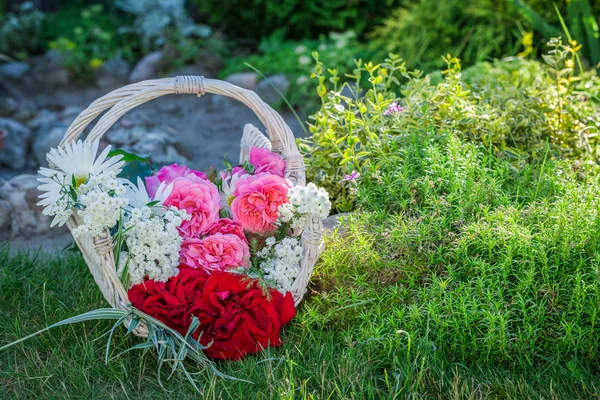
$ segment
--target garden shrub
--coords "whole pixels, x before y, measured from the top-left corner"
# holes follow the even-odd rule
[[[43,48],[42,31],[44,24],[44,14],[33,8],[32,2],[24,2],[16,13],[10,13],[4,16],[0,14],[0,53],[13,58],[20,59],[24,59],[30,55],[40,52]]]
[[[464,141],[453,133],[430,135],[415,130],[398,138],[396,152],[378,164],[379,172],[365,175],[357,187],[359,210],[345,224],[345,234],[329,240],[328,250],[316,270],[320,281],[335,282],[326,291],[312,300],[314,315],[332,308],[329,324],[352,332],[355,343],[379,338],[374,359],[382,360],[381,369],[393,369],[389,361],[383,361],[390,355],[420,354],[425,365],[437,359],[470,367],[490,365],[520,370],[547,363],[575,370],[574,365],[582,365],[592,374],[597,373],[599,356],[598,307],[600,301],[599,258],[600,216],[600,183],[597,169],[571,160],[540,160],[516,172],[507,160],[488,153],[485,147]],[[357,306],[349,307],[348,297],[354,298]]]
[[[447,67],[441,77],[425,75],[418,71],[409,72],[396,56],[377,66],[358,62],[352,77],[359,88],[364,81],[363,74],[367,73],[369,86],[362,97],[352,98],[342,95],[338,83],[340,73],[333,69],[326,78],[322,64],[317,65],[315,75],[320,84],[318,90],[322,100],[321,109],[311,117],[310,126],[312,136],[303,142],[301,149],[312,158],[307,167],[309,177],[330,190],[338,211],[346,211],[352,208],[354,199],[352,182],[342,182],[344,175],[354,171],[364,174],[375,164],[397,150],[397,138],[413,130],[425,135],[438,135],[451,132],[466,140],[482,144],[490,153],[506,158],[517,169],[534,160],[567,157],[596,164],[600,155],[600,141],[598,134],[600,127],[600,79],[594,71],[574,74],[576,50],[556,40],[549,42],[550,51],[541,62],[518,59],[479,64],[462,72],[459,59],[451,56],[444,57]],[[395,100],[404,108],[401,112],[385,113]],[[333,83],[326,84],[328,76]]]
[[[388,13],[390,9],[404,2],[400,0],[330,0],[326,1],[314,0],[288,0],[275,2],[271,0],[193,0],[201,12],[206,13],[210,21],[220,27],[229,35],[245,39],[251,38],[258,39],[269,36],[274,33],[282,34],[286,37],[295,39],[314,38],[321,34],[326,34],[332,31],[343,31],[351,29],[360,34],[370,27],[377,23]]]
[[[517,13],[506,1],[484,0],[455,0],[449,1],[419,0],[394,10],[386,20],[369,34],[370,44],[373,49],[384,54],[391,52],[402,55],[410,69],[416,67],[429,71],[440,68],[444,65],[438,56],[448,52],[460,58],[467,66],[477,62],[503,56],[516,54],[520,46],[520,34],[516,22]]]

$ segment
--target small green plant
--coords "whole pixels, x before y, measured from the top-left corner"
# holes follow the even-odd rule
[[[34,8],[32,3],[28,1],[21,4],[18,13],[10,13],[5,16],[0,15],[0,53],[18,59],[26,59],[29,55],[39,53],[43,48],[42,32],[45,16],[42,12]]]
[[[63,56],[65,66],[69,68],[78,79],[84,80],[90,78],[94,70],[100,67],[109,59],[119,56],[129,60],[133,60],[133,46],[125,43],[124,38],[114,30],[109,30],[96,23],[102,17],[104,8],[102,4],[94,4],[80,11],[78,23],[67,35],[58,37],[49,43],[50,48],[60,52]]]

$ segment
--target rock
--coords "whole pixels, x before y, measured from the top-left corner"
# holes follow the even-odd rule
[[[259,77],[257,73],[251,72],[247,72],[245,73],[234,73],[226,77],[224,80],[237,86],[250,90],[255,90],[257,83]]]
[[[38,129],[43,125],[48,124],[54,122],[58,120],[58,114],[48,109],[41,109],[33,119],[27,122],[27,125],[32,129]]]
[[[50,149],[58,146],[64,136],[67,126],[57,121],[56,122],[45,125],[39,128],[35,135],[32,145],[32,156],[37,166],[46,166],[47,164],[46,155]]]
[[[0,149],[0,164],[13,169],[24,169],[27,165],[27,153],[31,137],[31,131],[26,127],[20,123],[14,120],[5,118],[0,118],[0,130],[6,131],[7,135],[2,149]]]
[[[282,96],[277,92],[279,91],[284,96],[286,95],[290,85],[288,79],[283,75],[273,75],[264,80],[260,81],[257,85],[255,91],[261,98],[265,102],[272,106],[276,106],[280,105],[283,101]]]
[[[19,103],[16,112],[13,117],[19,121],[23,122],[33,119],[37,114],[38,108],[36,104],[32,101],[28,100],[24,100]]]
[[[160,51],[155,51],[143,57],[137,64],[129,76],[129,82],[136,82],[146,80],[155,77],[158,72],[162,66],[163,62],[163,53]]]
[[[0,234],[10,231],[11,225],[11,219],[12,207],[9,201],[7,200],[0,199]]]
[[[12,115],[17,109],[17,103],[15,99],[11,97],[4,96],[0,96],[0,117],[4,117]]]
[[[0,188],[0,195],[2,199],[10,204],[11,210],[10,214],[11,220],[11,236],[16,236],[23,235],[27,237],[47,232],[49,229],[51,217],[42,215],[42,208],[36,205],[38,201],[39,192],[37,188],[39,184],[36,175],[23,174],[16,176],[7,182],[4,182]]]
[[[95,77],[97,86],[102,87],[117,87],[127,83],[129,74],[131,67],[126,61],[120,58],[116,58],[106,61],[96,72]]]
[[[179,145],[176,134],[167,128],[163,128],[159,127],[150,129],[142,126],[136,126],[132,128],[122,128],[110,131],[105,135],[105,139],[115,147],[122,148],[140,154],[150,154],[153,162],[160,164],[183,163],[190,162],[187,158],[176,150]]]
[[[33,68],[33,76],[35,80],[41,84],[51,86],[64,85],[69,83],[70,79],[70,72],[64,65],[64,56],[59,52],[54,50],[50,50],[42,57],[37,60]]]
[[[59,118],[61,122],[68,126],[69,125],[76,119],[83,110],[83,108],[75,106],[68,106],[58,114],[58,118]]]
[[[331,215],[323,221],[323,227],[325,232],[332,232],[338,229],[338,232],[342,234],[344,233],[346,229],[344,225],[343,225],[345,217],[349,216],[349,213],[343,213],[339,214]]]
[[[9,80],[15,81],[19,81],[23,79],[27,73],[32,69],[29,64],[25,62],[9,62],[11,63],[0,64],[0,76]]]

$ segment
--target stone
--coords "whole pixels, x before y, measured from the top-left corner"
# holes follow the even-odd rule
[[[32,156],[37,166],[47,166],[46,154],[50,151],[51,148],[56,148],[59,144],[64,136],[67,126],[57,121],[56,122],[45,125],[39,128],[33,139],[32,146]]]
[[[67,125],[70,125],[79,115],[83,110],[83,108],[76,106],[68,106],[58,114],[58,117],[61,122]]]
[[[131,67],[126,61],[120,58],[116,58],[106,61],[101,67],[96,70],[95,77],[96,83],[98,87],[119,87],[126,83],[127,83],[129,74]]]
[[[65,67],[64,56],[59,52],[55,50],[50,50],[42,57],[37,59],[32,71],[34,79],[41,84],[49,86],[55,86],[68,84],[71,76],[69,70]]]
[[[160,51],[155,51],[150,53],[145,56],[138,62],[129,76],[129,82],[137,82],[149,79],[154,78],[162,66],[163,62],[163,53]]]
[[[37,115],[38,109],[37,105],[33,101],[29,100],[24,100],[19,103],[16,112],[13,117],[18,120],[22,122],[28,121],[32,119]]]
[[[325,232],[329,232],[330,233],[338,229],[338,233],[343,234],[346,230],[344,224],[344,220],[350,213],[339,213],[341,214],[336,214],[328,216],[323,222],[323,227]]]
[[[9,80],[15,81],[19,81],[23,79],[26,75],[26,74],[30,72],[31,68],[29,64],[25,62],[9,62],[11,63],[0,64],[0,76]]]
[[[152,161],[159,164],[184,163],[189,162],[188,158],[182,155],[177,149],[179,145],[176,133],[165,127],[156,127],[151,129],[143,126],[135,126],[132,128],[121,128],[109,131],[105,136],[106,140],[115,147],[131,151],[141,155],[147,154],[151,155]]]
[[[12,115],[17,109],[17,103],[15,99],[11,97],[5,96],[0,96],[0,117],[6,117]]]
[[[0,235],[10,231],[11,226],[11,222],[12,206],[8,200],[0,199]]]
[[[40,193],[37,188],[39,184],[36,175],[23,174],[14,177],[9,182],[4,182],[0,188],[0,194],[1,198],[9,203],[11,208],[11,233],[12,237],[19,236],[29,237],[47,232],[50,226],[51,218],[42,214],[42,208],[36,205]]]
[[[32,129],[38,129],[43,125],[48,124],[54,122],[58,120],[58,114],[48,109],[45,108],[40,110],[34,118],[27,122],[27,125]]]
[[[15,120],[4,118],[0,118],[0,130],[6,131],[7,135],[4,141],[3,146],[0,150],[0,164],[13,169],[24,169],[27,165],[27,155],[31,137],[31,131],[19,122]]]
[[[258,80],[258,74],[254,72],[247,72],[243,73],[234,73],[227,76],[224,80],[230,83],[248,90],[255,90]]]
[[[258,83],[255,90],[262,100],[272,106],[279,106],[283,101],[282,95],[286,95],[290,85],[288,79],[283,75],[273,75],[263,80]],[[281,95],[277,92],[281,92]]]

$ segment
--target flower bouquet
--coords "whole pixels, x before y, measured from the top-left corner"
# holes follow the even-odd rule
[[[128,332],[148,339],[132,347],[136,349],[156,348],[160,371],[164,364],[170,364],[172,371],[181,370],[195,386],[182,361],[187,358],[211,368],[219,375],[211,359],[237,360],[271,346],[281,346],[281,329],[295,316],[295,309],[306,289],[306,284],[320,250],[321,222],[329,213],[331,206],[327,192],[311,183],[303,185],[303,165],[298,169],[299,156],[283,147],[284,158],[270,147],[281,142],[266,139],[255,127],[247,126],[244,134],[240,164],[211,175],[175,164],[164,166],[151,175],[132,182],[121,177],[126,161],[136,157],[122,150],[112,150],[109,145],[100,152],[99,134],[93,129],[85,141],[71,139],[85,128],[81,121],[91,121],[96,102],[77,119],[65,134],[66,142],[48,153],[49,168],[40,168],[40,203],[44,214],[54,217],[51,225],[68,225],[96,281],[112,308],[95,310],[50,326],[39,333],[56,326],[93,319],[113,319],[117,321],[109,333],[106,356],[108,362],[112,334],[119,325],[125,324]],[[185,93],[203,94],[206,81],[193,77],[182,77],[169,80],[173,92],[180,93],[182,81]],[[148,82],[124,87],[134,103],[138,93],[130,87],[140,88],[141,95],[147,94]],[[240,92],[242,97],[252,93],[223,82],[206,80],[213,83],[215,92],[222,87]],[[275,113],[265,104],[253,98],[263,108],[262,112]],[[123,92],[115,91],[122,102]],[[101,99],[104,107],[112,102]]]

